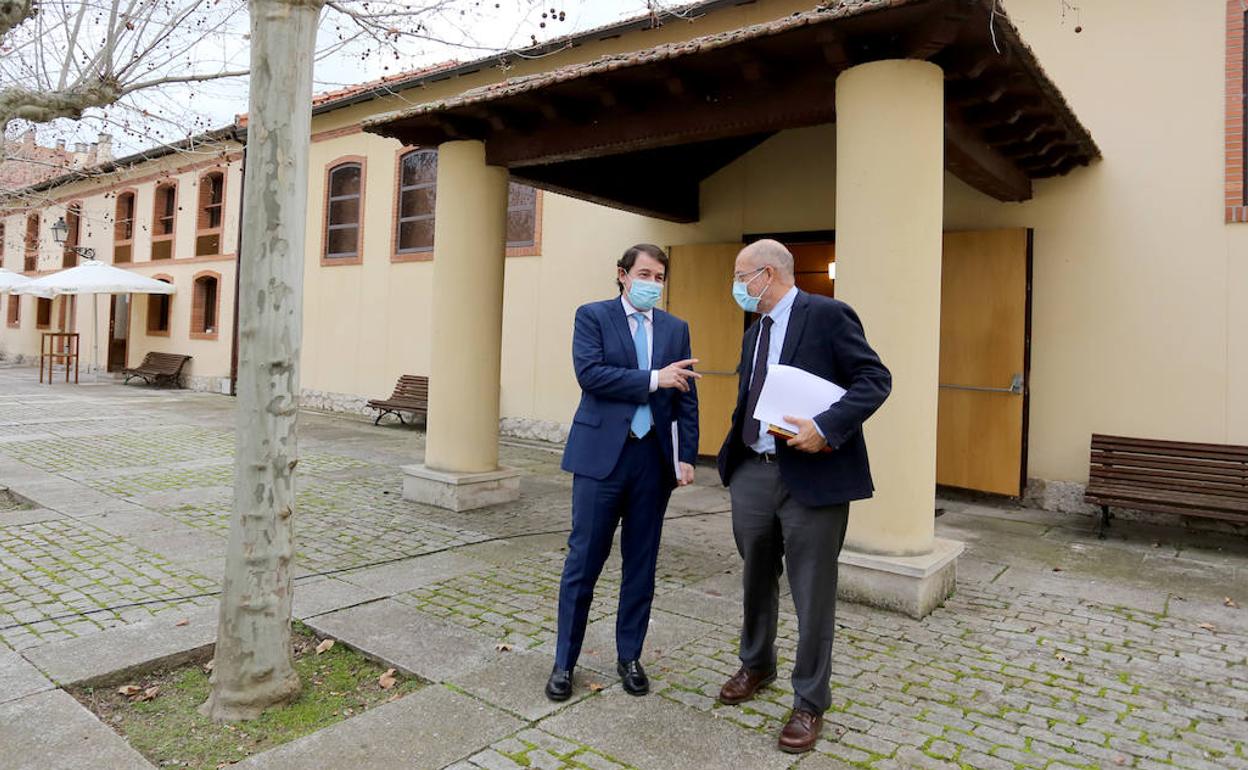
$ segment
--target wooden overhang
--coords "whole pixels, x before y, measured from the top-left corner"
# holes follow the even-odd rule
[[[458,139],[484,140],[488,163],[507,167],[515,180],[582,199],[679,223],[699,219],[699,182],[779,131],[835,122],[835,79],[846,68],[873,60],[904,58],[931,60],[945,72],[945,163],[948,170],[969,185],[1001,201],[1022,201],[1032,197],[1032,180],[1064,174],[1099,157],[1098,148],[994,0],[839,0],[777,20],[514,78],[368,120],[365,130],[397,139],[410,146],[431,146]]]

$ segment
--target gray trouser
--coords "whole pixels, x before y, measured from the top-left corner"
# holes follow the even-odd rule
[[[848,503],[816,508],[808,507],[791,498],[776,465],[751,458],[736,469],[730,485],[733,528],[737,548],[743,559],[744,619],[740,647],[741,662],[752,670],[772,671],[776,665],[775,643],[779,608],[779,578],[787,565],[791,591],[798,620],[798,643],[792,678],[794,707],[822,714],[830,705],[831,650],[834,636],[838,557],[845,537],[848,515]]]

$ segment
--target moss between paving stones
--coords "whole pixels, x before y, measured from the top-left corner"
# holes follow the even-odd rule
[[[224,725],[214,724],[197,711],[209,694],[209,678],[201,661],[158,671],[126,681],[142,688],[160,687],[159,695],[147,702],[133,702],[118,693],[119,685],[70,691],[73,695],[156,766],[215,770],[354,716],[422,688],[422,680],[396,673],[397,684],[385,691],[377,682],[385,668],[340,643],[319,656],[314,650],[319,640],[306,626],[296,623],[293,629],[295,667],[304,686],[300,697],[286,707],[271,709],[253,721]]]

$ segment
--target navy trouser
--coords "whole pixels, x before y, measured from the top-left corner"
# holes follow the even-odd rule
[[[672,476],[653,429],[644,438],[627,440],[616,466],[606,479],[600,480],[574,474],[573,485],[572,527],[559,593],[556,667],[570,671],[579,659],[595,585],[610,551],[617,525],[621,526],[622,575],[616,629],[617,655],[620,660],[639,659],[650,616],[663,518],[670,494]]]

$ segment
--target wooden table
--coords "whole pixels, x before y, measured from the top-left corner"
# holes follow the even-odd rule
[[[75,385],[79,380],[79,334],[66,332],[44,332],[41,336],[40,369],[40,383],[44,382],[44,362],[47,361],[48,384],[53,381],[54,365],[57,361],[65,363],[65,382],[69,383],[70,366],[72,362]]]

